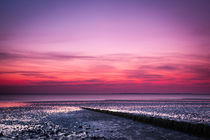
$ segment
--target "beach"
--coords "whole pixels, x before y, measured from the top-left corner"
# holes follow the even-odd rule
[[[102,139],[125,140],[133,140],[140,139],[147,140],[166,139],[175,140],[180,139],[191,140],[204,139],[204,138],[177,131],[156,126],[140,122],[135,121],[128,119],[108,114],[91,111],[81,108],[81,106],[92,106],[101,105],[105,102],[111,102],[109,101],[98,102],[92,101],[86,102],[82,101],[72,102],[60,102],[34,102],[20,103],[19,107],[17,103],[11,107],[0,107],[0,114],[1,119],[0,124],[0,139],[59,139],[63,140],[72,139],[85,139],[89,140],[94,139],[104,140]]]

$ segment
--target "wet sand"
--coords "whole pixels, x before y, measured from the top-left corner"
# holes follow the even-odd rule
[[[193,140],[202,139],[195,136],[190,135],[172,130],[158,127],[152,125],[146,124],[123,118],[102,113],[90,111],[78,108],[64,107],[65,108],[60,107],[54,110],[49,110],[48,111],[44,110],[50,106],[41,108],[38,104],[38,106],[22,107],[10,108],[5,111],[4,109],[1,110],[0,135],[0,139],[59,139],[63,140],[72,139],[83,139],[88,140],[97,139],[101,140],[105,139],[114,140],[140,140],[138,139],[147,140],[160,140],[164,139],[175,140],[180,139],[189,140]],[[67,110],[71,109],[72,111]]]
[[[67,114],[61,114],[58,116],[50,116],[49,120],[62,127],[67,129],[72,132],[76,132],[76,134],[81,134],[81,137],[87,139],[91,139],[95,138],[100,139],[130,139],[135,139],[133,140],[140,139],[150,140],[152,139],[156,140],[157,139],[168,139],[172,140],[183,139],[188,140],[198,139],[200,138],[183,133],[171,130],[158,127],[126,119],[119,117],[101,113],[90,111],[85,110],[81,110],[73,113]]]

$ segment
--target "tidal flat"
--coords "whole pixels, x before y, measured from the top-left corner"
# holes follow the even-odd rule
[[[70,101],[48,102],[50,101],[43,102],[3,103],[0,109],[0,139],[59,139],[63,140],[74,139],[83,139],[88,140],[97,139],[101,140],[106,139],[135,140],[139,139],[146,140],[166,139],[173,140],[181,139],[190,140],[205,139],[205,138],[181,132],[152,125],[108,114],[83,109],[80,107],[87,107],[111,110],[115,110],[119,111],[126,112],[137,113],[132,110],[139,110],[138,114],[142,110],[150,112],[153,104],[153,113],[158,111],[160,116],[160,108],[167,113],[167,107],[163,108],[163,103],[162,102],[137,101],[127,101],[123,100],[119,101],[108,100],[106,101]],[[203,122],[201,123],[209,124],[208,115],[209,104],[203,102],[199,106],[197,100],[194,106],[190,104],[195,108],[190,110],[195,110],[198,106],[200,111],[203,111],[204,115],[198,115],[196,121],[192,118],[192,123],[200,123],[203,117]],[[164,102],[164,106],[168,106],[168,112],[171,112],[172,103]],[[182,107],[189,107],[188,103],[184,102]],[[179,102],[178,108],[180,111],[181,104]],[[190,121],[190,117],[188,120],[184,119],[182,120]],[[158,103],[161,107],[157,108]],[[185,115],[189,116],[189,112]],[[171,115],[169,119],[173,119]],[[147,115],[151,115],[148,112]],[[166,115],[162,116],[166,118]],[[177,116],[173,118],[177,119]],[[183,117],[184,112],[182,114]]]

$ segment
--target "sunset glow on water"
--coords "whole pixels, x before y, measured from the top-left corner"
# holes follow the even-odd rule
[[[14,102],[0,102],[0,108],[4,108],[15,107],[22,107],[30,104],[26,103]]]
[[[44,110],[44,112],[51,114],[54,113],[68,113],[73,111],[77,111],[82,110],[78,107],[70,106],[60,106],[62,107],[58,106],[56,107],[52,107],[49,109]]]
[[[100,124],[100,121],[89,121],[82,125],[83,120],[85,116],[84,112],[88,112],[80,107],[88,107],[92,108],[112,111],[117,112],[123,112],[132,114],[150,116],[173,120],[180,121],[184,121],[196,124],[198,123],[201,124],[210,125],[210,115],[209,111],[210,105],[210,101],[206,100],[207,95],[199,96],[199,98],[194,97],[190,96],[182,96],[185,98],[178,98],[171,97],[170,101],[165,98],[160,98],[161,96],[157,99],[153,97],[153,100],[148,100],[147,95],[139,95],[139,98],[146,100],[129,100],[115,99],[119,96],[113,96],[109,95],[109,101],[105,95],[103,100],[102,97],[98,100],[81,100],[83,101],[76,100],[60,101],[62,100],[52,101],[47,100],[37,101],[33,101],[33,98],[31,98],[31,102],[27,96],[25,100],[23,96],[21,100],[26,102],[1,102],[0,111],[0,131],[6,136],[19,135],[20,132],[24,134],[24,133],[29,134],[37,138],[41,137],[38,131],[43,131],[43,133],[49,133],[46,135],[51,135],[51,137],[58,138],[60,134],[54,135],[54,131],[56,131],[62,128],[62,134],[68,133],[66,135],[71,138],[87,136],[86,133],[78,133],[85,125],[87,131],[91,125],[94,129],[100,126],[102,131],[106,124]],[[67,129],[65,127],[70,125],[74,124],[72,127]],[[79,117],[83,117],[75,121],[71,120]],[[91,132],[91,135],[95,135],[95,132]],[[106,114],[100,113],[101,117]],[[109,127],[110,130],[115,125]],[[85,96],[85,99],[88,99],[88,96]],[[38,132],[35,135],[33,131]],[[95,112],[89,111],[90,114]],[[70,129],[70,132],[66,131]],[[42,130],[48,130],[45,132]],[[174,135],[174,132],[170,132]],[[91,95],[89,98],[92,99]],[[96,118],[92,118],[95,120]],[[119,120],[120,118],[116,119]]]

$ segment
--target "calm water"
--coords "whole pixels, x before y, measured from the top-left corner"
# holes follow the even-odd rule
[[[32,101],[84,101],[106,100],[167,100],[172,101],[170,100],[185,99],[191,99],[199,100],[201,99],[210,100],[210,94],[117,94],[103,95],[97,94],[95,95],[0,95],[0,102],[15,101],[21,102]]]

